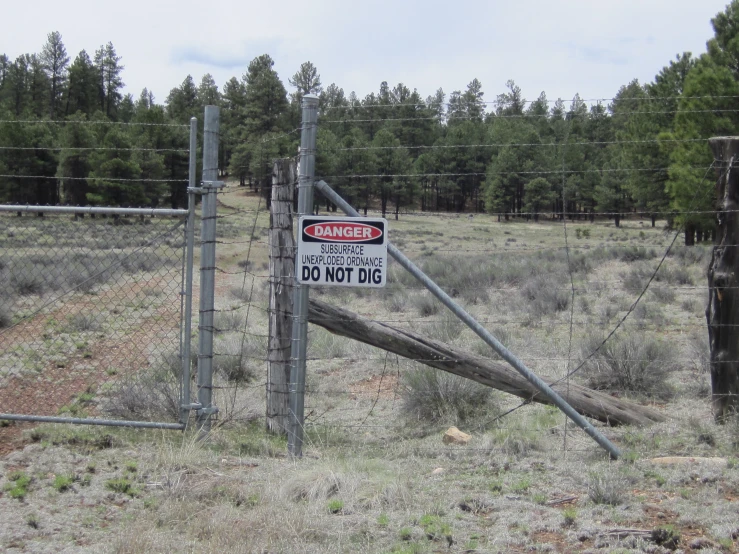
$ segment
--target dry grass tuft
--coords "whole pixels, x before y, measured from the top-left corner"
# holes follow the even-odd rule
[[[280,495],[284,498],[297,502],[297,501],[306,500],[311,502],[322,501],[337,495],[347,486],[348,482],[346,476],[335,472],[327,468],[320,468],[306,472],[300,473],[288,479],[280,489]]]

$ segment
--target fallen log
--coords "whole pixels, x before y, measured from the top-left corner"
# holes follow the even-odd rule
[[[429,366],[470,379],[490,387],[533,402],[551,404],[529,381],[504,363],[474,355],[444,343],[407,330],[399,329],[383,323],[370,320],[344,309],[338,308],[312,298],[309,303],[309,322],[322,327],[335,334],[347,337],[393,353]],[[622,424],[645,425],[665,421],[666,417],[659,411],[572,383],[558,383],[550,377],[540,376],[580,414],[614,426]]]

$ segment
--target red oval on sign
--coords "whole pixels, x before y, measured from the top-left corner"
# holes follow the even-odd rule
[[[366,224],[350,222],[322,222],[312,224],[305,227],[304,231],[308,236],[328,241],[343,242],[364,242],[382,237],[383,232],[376,227]]]

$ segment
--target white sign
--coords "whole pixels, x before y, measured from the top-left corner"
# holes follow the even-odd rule
[[[297,265],[296,269],[298,281],[303,284],[314,285],[329,285],[355,287],[384,287],[386,283],[387,257],[387,220],[383,218],[332,218],[312,216],[300,217],[299,226]]]

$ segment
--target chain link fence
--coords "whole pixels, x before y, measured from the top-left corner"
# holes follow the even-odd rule
[[[183,330],[184,265],[187,242],[187,210],[152,210],[1,206],[0,211],[0,402],[3,412],[20,416],[51,416],[175,423],[180,415],[183,363],[180,352]]]

